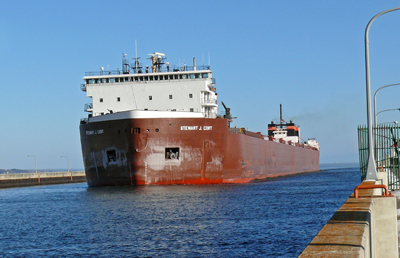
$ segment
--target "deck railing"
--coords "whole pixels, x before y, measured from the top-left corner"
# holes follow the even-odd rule
[[[217,99],[213,98],[209,99],[201,99],[201,105],[208,105],[206,104],[216,105],[217,103]]]
[[[80,88],[82,91],[86,91],[86,84],[82,84],[81,83]]]
[[[87,103],[86,105],[85,103],[84,110],[86,112],[91,112],[93,109],[93,104],[91,103]]]
[[[101,71],[85,72],[85,76],[93,76],[112,75],[133,74],[148,74],[146,75],[153,74],[153,75],[156,73],[145,73],[145,69],[141,68],[141,72],[134,72],[134,67],[130,67],[130,72],[125,72],[122,70],[117,70]],[[194,71],[194,72],[199,71],[210,70],[210,66],[196,66],[196,71],[193,66],[185,66],[181,67],[175,66],[171,66],[169,69],[165,68],[157,69],[157,73],[175,72],[186,71]],[[149,71],[151,71],[151,67],[150,66]]]

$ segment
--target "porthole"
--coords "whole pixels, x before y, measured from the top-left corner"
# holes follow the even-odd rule
[[[157,128],[156,127],[155,132],[159,132],[159,129]]]

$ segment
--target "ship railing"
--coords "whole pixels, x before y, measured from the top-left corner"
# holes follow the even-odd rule
[[[117,70],[101,71],[97,71],[85,72],[85,76],[98,76],[112,75],[133,74],[152,74],[149,72],[150,73],[145,73],[145,70],[139,70],[135,72],[132,67],[130,71],[122,71],[118,69]],[[210,70],[210,66],[206,66],[202,65],[204,66],[195,66],[197,67],[189,66],[185,66],[181,67],[175,66],[170,66],[170,68],[164,68],[164,67],[160,69],[157,68],[157,73],[164,72],[162,73],[169,72],[190,71],[195,71]],[[213,80],[214,85],[215,84],[215,80]]]
[[[86,105],[85,103],[84,110],[86,112],[91,112],[93,109],[93,104],[91,103],[87,103]]]
[[[188,71],[197,71],[206,70],[210,70],[210,66],[207,66],[203,65],[201,66],[195,66],[197,67],[191,66],[181,66],[183,67],[175,66],[170,66],[170,68],[169,69],[164,67],[160,69],[157,69],[157,72],[171,72]]]
[[[209,99],[201,99],[201,103],[202,105],[211,104],[217,104],[217,99],[213,98]]]
[[[234,133],[243,134],[253,137],[257,138],[264,139],[264,135],[259,132],[255,132],[249,131],[244,128],[227,128],[229,129],[229,133]]]
[[[81,83],[80,88],[82,91],[86,91],[86,84],[82,84]]]
[[[117,70],[111,70],[109,71],[97,71],[89,72],[85,72],[85,76],[97,76],[101,75],[99,76],[106,75],[119,75],[124,74],[123,71]]]
[[[227,128],[229,129],[229,133],[244,133],[242,130],[242,128]]]
[[[88,118],[81,118],[80,120],[80,124],[87,124],[88,122]]]

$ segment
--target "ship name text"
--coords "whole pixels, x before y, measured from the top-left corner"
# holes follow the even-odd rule
[[[181,130],[212,130],[212,126],[181,126]]]
[[[104,130],[102,129],[98,130],[96,130],[86,131],[86,135],[102,134],[104,133]]]

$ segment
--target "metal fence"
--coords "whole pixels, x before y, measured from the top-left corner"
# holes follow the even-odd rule
[[[400,128],[398,124],[394,123],[385,123],[377,126],[378,127],[373,127],[373,131],[374,151],[377,171],[386,171],[388,176],[388,186],[390,190],[400,189],[400,184],[399,179],[400,175],[399,166],[399,150]],[[361,124],[358,128],[358,137],[359,159],[361,175],[361,179],[364,180],[366,176],[366,172],[368,159],[368,131],[367,126]]]

